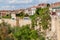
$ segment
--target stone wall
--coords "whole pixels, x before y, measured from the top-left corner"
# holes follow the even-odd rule
[[[31,20],[29,20],[19,19],[19,26],[28,25],[26,24],[31,24]],[[8,19],[3,19],[4,21],[5,22],[9,24],[13,27],[14,26],[16,26],[16,20]],[[2,19],[0,19],[0,23],[2,23]]]

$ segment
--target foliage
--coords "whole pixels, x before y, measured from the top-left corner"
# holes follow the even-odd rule
[[[2,25],[0,25],[0,38],[1,40],[40,40],[40,39],[42,40],[44,38],[41,34],[42,37],[40,38],[40,36],[38,35],[37,31],[33,29],[31,29],[29,28],[29,25],[23,26],[22,27],[15,27],[15,28],[11,28],[11,26],[8,25],[6,25],[6,23],[2,23]],[[4,25],[2,26],[2,25]],[[4,33],[2,34],[2,33]]]
[[[0,39],[3,40],[45,40],[45,38],[41,35],[39,35],[37,30],[31,29],[30,30],[30,25],[23,26],[21,27],[17,27],[11,28],[11,26],[4,22],[0,24]]]
[[[47,7],[50,7],[50,4],[48,2]]]
[[[49,8],[47,7],[45,8],[37,8],[36,13],[33,15],[28,17],[30,17],[32,21],[32,26],[33,27],[31,28],[30,29],[30,25],[23,26],[21,27],[17,27],[11,28],[11,26],[3,22],[4,23],[0,24],[0,39],[3,40],[45,40],[45,37],[43,35],[39,34],[38,35],[38,31],[34,29],[33,29],[31,29],[33,28],[36,26],[37,26],[37,20],[38,22],[39,20],[39,24],[38,25],[43,26],[41,27],[45,30],[49,28],[48,24],[49,26],[49,23],[50,19],[51,20],[49,12]],[[15,15],[18,17],[24,18],[22,17],[27,16],[29,15],[25,15],[24,12],[22,12],[20,13]],[[41,20],[40,21],[40,19],[41,19]]]
[[[15,15],[18,17],[23,18],[24,16],[24,12],[21,12]]]
[[[12,31],[11,31],[11,28],[10,28],[11,26],[4,22],[3,22],[0,24],[0,40],[11,40],[14,39],[12,36],[14,35],[10,35]],[[9,35],[10,35],[10,36]]]
[[[1,17],[4,18],[11,18],[11,15],[9,14],[6,15]]]
[[[24,17],[29,17],[29,15],[27,14],[25,14]]]
[[[33,30],[36,25],[37,27],[37,19],[36,18],[38,17],[37,14],[35,14],[30,16],[29,16],[31,20],[32,23],[31,23]]]
[[[38,11],[39,15],[39,16],[41,20],[40,22],[42,22],[40,24],[43,28],[44,30],[48,28],[49,22],[49,21],[51,18],[50,19],[49,9],[47,8],[40,8],[40,10],[38,9],[36,9],[40,11]]]
[[[34,15],[30,16],[30,17],[32,21],[32,26],[36,26],[37,25],[37,21],[39,21],[39,25],[42,26],[43,29],[45,30],[49,28],[48,26],[50,23],[49,22],[51,19],[49,9],[49,7],[45,7],[47,8],[38,8],[36,9],[36,13]],[[46,5],[49,6],[49,5],[50,4]]]
[[[13,33],[16,39],[19,40],[40,40],[40,36],[38,34],[36,30],[32,29],[30,29],[28,25],[24,26],[19,28],[19,27],[14,28],[14,29]],[[41,40],[44,38],[41,34]]]

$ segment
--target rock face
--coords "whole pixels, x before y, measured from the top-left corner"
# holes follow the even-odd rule
[[[60,12],[58,13],[57,14],[57,21],[56,26],[57,24],[56,28],[57,36],[57,40],[60,40]]]
[[[51,15],[51,31],[53,35],[52,35],[54,39],[52,40],[60,40],[60,10],[59,12],[60,9],[55,9],[55,11],[54,12],[56,13],[54,13],[52,12],[53,15]],[[53,8],[53,10],[54,10],[54,9]],[[55,36],[54,37],[54,35],[55,35]]]

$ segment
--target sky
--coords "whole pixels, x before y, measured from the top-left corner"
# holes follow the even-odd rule
[[[18,9],[27,8],[32,6],[37,5],[41,3],[49,3],[60,2],[60,0],[0,0],[0,10],[13,10]]]

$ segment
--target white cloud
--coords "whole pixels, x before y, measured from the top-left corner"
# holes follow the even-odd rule
[[[0,9],[6,10],[15,9],[15,6],[0,6]]]
[[[47,3],[49,1],[47,0],[39,0],[39,3]]]
[[[34,0],[9,0],[9,3],[11,4],[14,3],[12,4],[23,3],[30,3]]]

